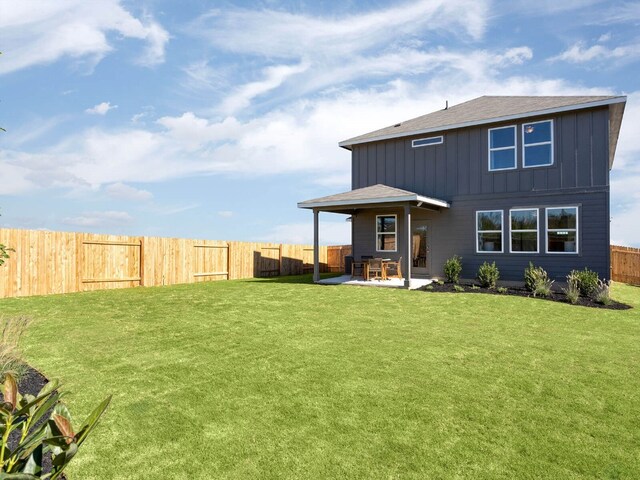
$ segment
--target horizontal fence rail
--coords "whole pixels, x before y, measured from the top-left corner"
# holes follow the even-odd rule
[[[0,298],[77,292],[93,290],[167,285],[259,277],[300,274],[313,271],[313,247],[305,245],[184,239],[180,238],[140,237],[12,229],[0,229],[0,243],[14,249],[4,266],[0,267]],[[321,246],[320,251],[320,264],[322,272],[337,271],[344,267],[344,257],[339,253],[345,248]]]
[[[640,248],[627,247],[614,245],[611,245],[611,280],[637,285],[640,285]]]

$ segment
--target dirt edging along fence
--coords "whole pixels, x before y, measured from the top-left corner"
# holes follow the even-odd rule
[[[611,280],[637,285],[640,285],[640,248],[627,247],[611,245]]]
[[[0,243],[15,249],[0,271],[0,298],[65,293],[105,289],[168,285],[232,279],[301,274],[313,271],[313,246],[307,245],[225,241],[154,237],[141,237],[11,229],[0,229]],[[337,271],[344,267],[344,247],[321,246],[320,251],[320,264],[322,272]]]

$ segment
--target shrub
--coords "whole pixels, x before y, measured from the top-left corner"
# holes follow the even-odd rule
[[[428,285],[424,288],[429,291],[430,291],[434,290],[434,286],[432,285]]]
[[[456,283],[453,287],[454,291],[457,292],[463,292],[465,291],[464,287],[461,286],[457,284]]]
[[[448,282],[457,284],[459,280],[459,276],[462,270],[462,258],[456,255],[445,261],[444,268],[444,273],[446,278]]]
[[[499,287],[495,290],[499,293],[502,294],[506,294],[508,290],[506,287]]]
[[[28,326],[30,321],[27,317],[0,317],[0,379],[7,373],[11,373],[15,377],[19,379],[27,370],[26,363],[23,361],[18,348],[20,339],[24,333]]]
[[[575,277],[577,280],[578,289],[583,296],[592,297],[598,285],[599,278],[596,272],[592,271],[585,267],[585,270],[573,270],[570,272],[570,276]]]
[[[444,285],[444,281],[440,280],[436,280],[436,282],[435,283],[440,286],[443,286]]]
[[[612,301],[610,297],[610,283],[602,280],[598,280],[597,284],[592,294],[592,298],[595,302],[600,303],[604,305],[610,305]]]
[[[568,301],[572,304],[576,304],[580,296],[580,292],[578,284],[578,279],[576,275],[573,275],[573,272],[567,275],[567,287],[562,289]]]
[[[537,267],[530,261],[528,267],[525,268],[524,275],[525,288],[531,292],[535,292],[537,288],[540,284],[548,279],[548,275],[546,271],[541,267]]]
[[[499,277],[499,270],[495,263],[489,264],[488,262],[484,262],[479,268],[477,278],[481,286],[488,288],[495,288]]]
[[[533,293],[534,297],[539,296],[545,297],[549,297],[551,293],[552,286],[554,281],[547,278],[538,280],[537,284]]]
[[[471,290],[478,290],[481,288],[478,285],[474,284],[470,286]]]
[[[57,382],[53,381],[44,386],[36,397],[26,394],[20,395],[15,378],[9,372],[4,379],[4,401],[0,409],[0,429],[3,433],[0,448],[0,478],[30,479],[45,478],[52,480],[59,479],[66,467],[97,423],[109,404],[111,397],[106,398],[89,416],[75,433],[69,411],[65,405],[59,401],[60,395]],[[49,451],[52,456],[52,468],[50,473],[42,475],[43,458]],[[10,432],[18,431],[13,441],[9,442]],[[38,421],[45,418],[44,422]]]

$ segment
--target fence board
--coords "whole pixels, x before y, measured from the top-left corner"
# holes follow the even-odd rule
[[[293,245],[270,243],[234,242],[157,237],[146,237],[9,229],[0,229],[0,242],[15,249],[10,258],[0,270],[0,298],[144,286],[155,286],[279,275],[294,275],[313,270],[313,248],[308,245]],[[319,247],[321,271],[339,271],[343,264],[345,247]],[[338,248],[340,253],[331,253],[331,265],[328,252]]]
[[[611,280],[637,285],[640,285],[640,248],[627,247],[611,245]]]

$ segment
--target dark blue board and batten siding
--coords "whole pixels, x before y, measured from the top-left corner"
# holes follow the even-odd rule
[[[413,219],[428,219],[431,223],[430,249],[432,275],[441,275],[443,262],[454,254],[463,255],[464,278],[472,278],[482,261],[496,261],[505,280],[521,280],[524,267],[531,261],[544,267],[554,279],[563,280],[570,269],[588,267],[597,271],[601,277],[609,278],[609,227],[608,108],[597,108],[548,116],[397,139],[352,146],[352,187],[356,189],[380,183],[449,201],[452,209],[435,212],[413,209]],[[579,205],[579,254],[545,254],[546,229],[544,207]],[[522,122],[554,119],[554,165],[545,167],[522,168]],[[509,208],[539,207],[540,254],[508,254],[509,231],[508,226]],[[488,128],[517,125],[517,169],[495,172],[488,171]],[[475,253],[475,211],[500,209],[504,211],[504,254]],[[353,232],[354,255],[375,255],[375,214],[386,213],[381,211],[361,211],[354,219]],[[444,144],[415,148],[411,146],[412,139],[443,134]],[[406,245],[403,238],[399,238],[399,246]],[[406,254],[400,250],[395,256]]]

